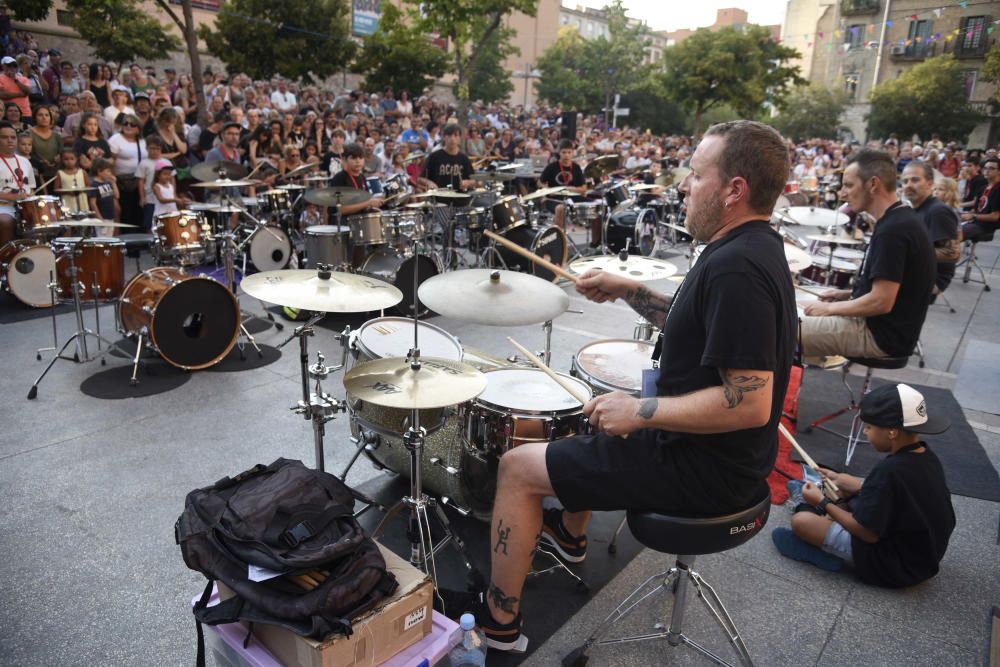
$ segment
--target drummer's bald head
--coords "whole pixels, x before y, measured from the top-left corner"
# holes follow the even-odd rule
[[[857,165],[857,175],[864,184],[873,178],[878,178],[882,189],[886,192],[895,192],[897,176],[896,166],[888,152],[866,148],[852,154],[848,160],[847,165]]]
[[[780,134],[770,126],[754,121],[739,120],[712,125],[706,132],[705,136],[720,136],[725,142],[717,167],[724,181],[738,176],[747,182],[749,189],[748,206],[754,212],[770,215],[777,199],[786,184],[790,166],[788,152],[784,141]]]

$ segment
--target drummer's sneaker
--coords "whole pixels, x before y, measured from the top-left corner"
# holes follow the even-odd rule
[[[544,548],[552,548],[560,558],[569,563],[581,563],[586,559],[587,541],[586,535],[575,537],[567,531],[562,522],[563,509],[557,508],[548,508],[543,511],[543,524],[539,540],[539,545]]]
[[[475,616],[477,625],[485,635],[490,649],[498,651],[521,653],[525,652],[529,641],[522,631],[523,621],[520,611],[510,623],[502,624],[494,619],[485,598],[486,594],[482,592],[453,591],[446,589],[437,589],[434,598],[434,608],[449,618],[456,620],[464,613],[471,613]]]

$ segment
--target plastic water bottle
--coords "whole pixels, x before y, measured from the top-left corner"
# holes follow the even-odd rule
[[[460,619],[460,627],[455,632],[453,639],[453,647],[449,653],[449,660],[451,667],[467,666],[472,667],[485,667],[487,646],[485,635],[475,627],[475,617],[470,613],[464,613]]]

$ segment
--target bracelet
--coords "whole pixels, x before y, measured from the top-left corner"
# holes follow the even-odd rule
[[[828,514],[827,506],[832,502],[829,498],[823,498],[815,507],[823,512],[823,514]]]

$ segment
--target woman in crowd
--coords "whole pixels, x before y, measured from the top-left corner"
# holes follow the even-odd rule
[[[89,72],[88,88],[95,96],[102,108],[110,106],[112,102],[111,85],[109,80],[105,78],[106,74],[105,67],[99,64],[95,63],[90,65]]]
[[[143,221],[139,190],[143,185],[135,175],[139,163],[148,156],[144,140],[140,134],[140,119],[134,115],[126,115],[122,123],[120,132],[113,135],[108,142],[114,157],[114,172],[120,198],[121,214],[121,222],[141,226]]]
[[[52,110],[48,105],[41,105],[35,108],[33,116],[34,124],[30,131],[32,136],[32,146],[31,161],[39,167],[40,171],[38,183],[45,183],[55,175],[59,167],[59,156],[62,150],[62,135],[54,130]]]
[[[181,74],[178,79],[178,86],[173,97],[174,104],[181,107],[185,120],[189,124],[194,124],[197,120],[197,106],[195,97],[194,86],[191,77],[186,74]]]
[[[166,107],[160,111],[155,120],[155,134],[159,136],[163,142],[162,155],[164,159],[170,160],[175,167],[187,167],[187,157],[188,148],[183,138],[177,131],[177,123],[179,116],[173,107]]]
[[[19,134],[27,129],[27,124],[23,122],[22,113],[20,108],[15,102],[7,102],[5,105],[4,119],[12,125],[17,133]]]

